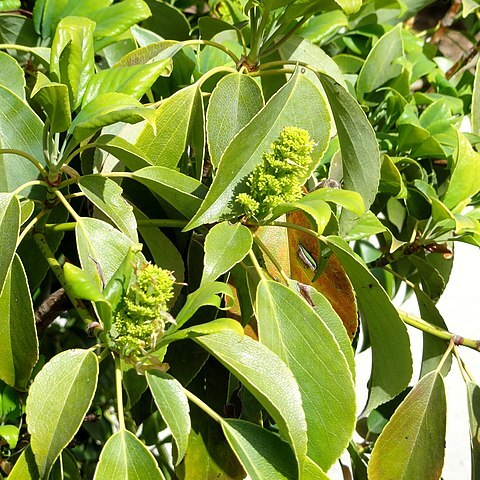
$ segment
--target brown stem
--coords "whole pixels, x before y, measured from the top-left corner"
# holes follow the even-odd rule
[[[64,289],[60,288],[43,301],[35,312],[35,321],[37,330],[42,330],[48,327],[58,315],[72,307],[72,305]]]

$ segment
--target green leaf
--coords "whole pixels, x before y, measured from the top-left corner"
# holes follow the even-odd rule
[[[149,159],[151,164],[154,165],[172,168],[176,167],[186,147],[193,118],[195,114],[195,110],[201,107],[201,93],[197,84],[195,84],[180,90],[173,95],[162,102],[156,111],[155,128],[147,124],[137,139],[136,146],[142,150]]]
[[[388,32],[380,38],[370,51],[360,71],[356,85],[358,98],[361,102],[365,94],[373,91],[391,79],[398,77],[403,72],[403,67],[399,61],[404,56],[402,34],[402,24],[400,24]]]
[[[281,440],[279,436],[257,425],[242,420],[228,419],[224,419],[221,423],[223,431],[228,442],[247,473],[252,480],[262,480],[266,479],[285,480],[294,480],[298,477],[295,457],[289,445],[285,442]]]
[[[222,218],[231,216],[234,212],[233,199],[245,186],[246,178],[256,165],[262,161],[262,154],[268,151],[271,143],[276,139],[283,128],[291,125],[306,129],[316,144],[312,157],[314,166],[327,146],[330,134],[331,123],[329,114],[325,100],[317,86],[297,71],[286,85],[273,96],[262,110],[254,117],[250,123],[239,132],[229,144],[221,158],[216,176],[200,209],[185,229],[191,229],[207,223],[212,223]]]
[[[457,131],[458,141],[453,160],[453,168],[447,190],[443,199],[443,203],[450,209],[458,207],[459,213],[463,208],[464,202],[468,200],[480,190],[480,153],[476,152],[462,133]]]
[[[40,71],[37,74],[37,81],[31,93],[31,98],[37,100],[44,110],[50,122],[50,132],[55,133],[62,132],[68,129],[71,123],[71,118],[69,94],[68,87],[64,84],[52,82]]]
[[[9,385],[20,390],[25,390],[34,366],[38,359],[38,346],[32,302],[25,272],[19,256],[15,255],[8,271],[0,297],[0,344],[0,379]]]
[[[236,136],[241,129],[245,127],[262,108],[264,104],[261,90],[258,84],[254,79],[243,74],[233,73],[222,78],[215,87],[210,98],[207,113],[207,134],[210,157],[213,167],[217,166],[223,153],[232,139]]]
[[[15,254],[20,226],[20,204],[16,196],[6,193],[0,193],[0,243],[2,246],[2,253],[0,256],[0,292],[2,292],[3,287],[12,262]]]
[[[187,19],[180,9],[170,4],[155,0],[146,0],[152,12],[152,17],[146,21],[142,23],[144,27],[156,33],[162,37],[174,40],[188,40],[191,27]]]
[[[134,242],[138,242],[137,225],[132,206],[122,197],[123,189],[114,181],[100,175],[87,175],[81,177],[78,183],[81,190],[90,201],[98,208],[127,236]]]
[[[136,123],[144,119],[152,123],[155,118],[155,110],[148,108],[144,108],[140,102],[129,96],[122,93],[105,93],[98,96],[84,107],[82,109],[72,123],[67,133],[72,133],[80,141],[84,140],[102,128],[109,125],[119,122]]]
[[[196,342],[202,346],[227,367],[262,404],[278,425],[281,435],[288,439],[296,457],[299,467],[299,471],[302,471],[307,448],[307,429],[300,391],[292,373],[280,358],[266,347],[247,336],[242,337],[231,331],[224,332],[195,338]]]
[[[69,289],[69,291],[73,296],[77,298],[96,302],[101,301],[105,301],[105,298],[101,290],[97,284],[88,273],[72,264],[67,262],[64,265],[63,269],[65,280]]]
[[[8,444],[9,448],[13,450],[16,446],[18,441],[19,433],[19,427],[12,425],[7,424],[3,425],[0,425],[0,438],[3,438]]]
[[[206,187],[199,181],[170,168],[156,166],[154,167],[148,167],[138,170],[133,173],[132,177],[146,186],[153,192],[172,205],[178,211],[188,219],[193,216],[200,206],[202,200],[206,194]]]
[[[475,480],[477,478],[480,471],[480,438],[479,436],[480,412],[479,408],[480,404],[480,388],[474,383],[470,381],[466,381],[467,395],[467,401],[469,417],[470,433],[471,457],[471,480]]]
[[[221,275],[227,272],[243,259],[247,255],[251,248],[253,243],[253,237],[251,231],[245,226],[239,223],[232,225],[227,222],[223,222],[214,226],[208,233],[205,240],[205,246],[204,269],[202,279],[203,284],[216,280]]]
[[[182,327],[194,314],[200,307],[208,305],[218,307],[219,309],[223,299],[217,294],[221,294],[226,297],[226,305],[222,309],[228,309],[232,306],[234,294],[231,286],[225,283],[219,282],[211,282],[201,286],[195,291],[188,295],[186,303],[177,315],[176,320],[176,325],[169,332],[175,331]]]
[[[81,104],[88,83],[95,71],[94,61],[93,38],[93,32],[95,28],[95,23],[88,19],[83,17],[75,17],[71,16],[62,19],[59,23],[52,44],[51,51],[50,72],[55,75],[57,81],[70,87],[70,101],[73,111]],[[50,4],[52,0],[47,0]]]
[[[191,427],[188,401],[182,386],[176,379],[169,375],[158,371],[146,372],[146,377],[149,387],[158,409],[167,426],[170,430],[175,441],[176,448],[175,467],[182,461],[186,451]]]
[[[21,8],[21,4],[20,0],[0,0],[0,12],[7,11],[16,10]]]
[[[372,350],[372,372],[370,382],[369,400],[362,415],[366,415],[379,405],[393,398],[407,387],[412,375],[412,361],[408,334],[405,326],[387,294],[359,257],[355,255],[346,242],[337,237],[327,237],[324,242],[335,254],[342,264],[353,285],[363,317],[367,324]]]
[[[121,430],[110,437],[103,449],[95,472],[94,480],[128,479],[129,480],[164,480],[164,476],[159,469],[156,460],[145,446],[137,437],[127,430]]]
[[[3,52],[0,52],[0,84],[10,90],[20,98],[25,101],[25,79],[23,70],[15,59],[11,56]]]
[[[40,477],[37,466],[35,462],[35,457],[33,453],[30,444],[24,450],[21,455],[16,462],[13,468],[8,477],[11,480],[39,480]]]
[[[22,99],[0,84],[0,103],[2,107],[0,111],[0,130],[3,134],[0,138],[0,148],[9,149],[16,149],[30,154],[42,164],[44,163],[42,137],[43,139],[43,124],[34,112]],[[0,154],[0,192],[12,191],[23,184],[37,178],[39,173],[36,167],[23,157],[10,154]],[[21,193],[28,196],[30,189],[26,189]]]
[[[400,480],[414,479],[437,480],[441,477],[444,459],[446,420],[446,399],[442,376],[437,372],[431,372],[420,380],[397,409],[375,443],[368,467],[368,475],[370,480],[384,480],[388,478],[394,478]]]
[[[66,447],[80,427],[89,408],[96,389],[98,373],[98,362],[97,357],[93,352],[88,350],[70,349],[55,356],[47,363],[37,375],[31,386],[26,404],[26,412],[28,429],[31,435],[31,445],[41,477],[46,476],[62,450]]]
[[[323,469],[328,470],[345,449],[353,433],[356,420],[355,389],[350,369],[337,341],[329,328],[318,314],[307,304],[303,298],[287,287],[274,281],[262,280],[257,289],[255,309],[260,342],[265,345],[282,359],[293,373],[299,385],[308,428],[308,456]]]
[[[325,89],[334,117],[341,149],[343,170],[344,189],[356,191],[362,196],[366,211],[372,205],[378,190],[381,165],[378,145],[374,131],[360,106],[350,94],[330,77],[320,74],[320,78]],[[341,220],[341,231],[348,232],[352,221],[350,216],[343,214]]]
[[[334,38],[341,28],[348,27],[348,20],[345,14],[339,10],[334,10],[327,12],[322,12],[322,14],[311,17],[307,23],[299,30],[299,34],[304,38],[307,39],[314,44],[322,45],[327,43]],[[335,63],[337,60],[335,57]]]
[[[425,260],[419,256],[415,255],[409,255],[408,259],[416,268],[421,280],[423,290],[425,291],[434,302],[437,302],[445,288],[445,281],[435,267],[431,265]]]
[[[136,99],[140,99],[160,76],[167,76],[171,73],[172,65],[171,59],[166,59],[150,63],[146,65],[141,65],[110,68],[99,72],[91,78],[87,86],[83,101],[83,105],[87,104],[98,96],[105,93],[121,93],[132,96]]]
[[[351,14],[355,13],[361,8],[362,4],[362,0],[334,0],[342,9],[346,14]]]

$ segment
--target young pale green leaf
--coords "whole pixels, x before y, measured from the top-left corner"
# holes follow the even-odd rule
[[[239,132],[229,144],[221,158],[215,178],[201,207],[186,228],[191,229],[206,223],[211,223],[234,214],[235,210],[232,200],[245,186],[246,177],[251,173],[255,166],[261,162],[263,153],[267,152],[272,142],[276,139],[283,128],[287,126],[293,126],[306,129],[316,144],[312,157],[314,165],[327,147],[331,129],[331,120],[326,102],[318,87],[304,76],[297,72],[292,77],[269,101],[265,107],[252,119],[250,123]]]
[[[60,353],[51,359],[36,376],[29,393],[26,404],[26,412],[28,428],[31,435],[31,444],[41,478],[46,476],[63,449],[67,446],[81,425],[91,403],[96,389],[98,373],[98,363],[97,356],[90,350],[71,349]]]
[[[151,392],[158,409],[167,426],[170,430],[175,441],[176,449],[175,465],[177,466],[182,460],[186,452],[191,426],[188,401],[181,384],[173,377],[165,373],[153,370],[146,373],[146,378]]]
[[[102,451],[100,457],[94,476],[94,480],[108,480],[117,479],[140,480],[164,480],[164,476],[159,469],[156,460],[150,452],[141,441],[130,432],[126,430],[121,430],[109,438]]]
[[[56,133],[66,131],[69,127],[71,123],[71,116],[69,94],[67,85],[50,81],[40,70],[37,74],[37,81],[31,93],[31,97],[38,101],[41,106],[44,110],[50,122],[50,129],[52,133]]]
[[[16,196],[6,193],[0,193],[0,245],[2,245],[2,255],[0,255],[0,292],[2,291],[5,281],[13,259],[16,249],[20,225],[20,204]]]
[[[276,422],[283,437],[288,439],[297,459],[299,471],[301,472],[305,461],[307,446],[307,427],[302,406],[302,400],[298,385],[292,373],[282,360],[274,353],[262,344],[246,336],[242,337],[232,331],[224,331],[224,332],[195,338],[195,341],[207,350],[229,369],[260,402]]]
[[[453,171],[450,180],[443,202],[448,208],[453,209],[458,206],[461,211],[463,208],[464,202],[480,191],[480,153],[475,151],[465,136],[461,133],[457,131],[458,142],[454,157]]]
[[[188,219],[192,217],[201,205],[201,201],[205,197],[207,190],[205,186],[199,181],[193,178],[183,174],[173,169],[159,166],[143,168],[134,172],[132,178],[147,186],[150,190],[158,195],[173,206],[183,215]]]
[[[470,381],[466,382],[467,394],[467,401],[469,417],[471,453],[471,480],[475,480],[478,478],[480,471],[480,437],[479,433],[480,429],[480,388],[474,383]]]
[[[226,306],[222,309],[228,309],[232,306],[234,295],[233,291],[230,285],[220,282],[213,282],[202,285],[195,291],[187,296],[187,301],[176,317],[176,325],[169,331],[175,331],[183,326],[194,314],[200,307],[209,305],[219,308],[223,299],[217,294],[222,294],[226,299]]]
[[[195,110],[201,107],[201,93],[197,83],[180,90],[160,104],[156,111],[155,126],[147,125],[137,138],[136,146],[142,150],[149,159],[152,165],[167,167],[172,169],[176,167],[186,147],[193,118],[195,114]]]
[[[245,226],[239,223],[232,225],[227,222],[223,222],[214,226],[208,233],[205,240],[205,246],[204,269],[202,279],[202,284],[214,281],[221,275],[227,272],[243,259],[248,253],[252,247],[253,239],[251,231]]]
[[[362,4],[362,0],[334,0],[342,9],[345,13],[350,15],[351,14],[355,13],[361,8]]]
[[[78,183],[81,190],[90,201],[114,222],[120,230],[134,242],[138,242],[137,225],[132,206],[122,197],[123,189],[114,181],[100,175],[87,175],[81,177]]]
[[[33,453],[30,445],[28,445],[17,460],[13,468],[8,477],[11,480],[40,480],[40,474],[39,476],[38,468],[35,462],[35,457]]]
[[[434,371],[422,378],[397,409],[375,443],[368,467],[368,475],[370,480],[383,480],[390,478],[400,480],[414,479],[437,480],[441,477],[444,459],[446,420],[446,402],[445,391],[442,377],[438,372]]]
[[[172,67],[172,63],[171,59],[165,59],[144,65],[118,67],[102,70],[91,78],[87,86],[83,101],[83,105],[87,104],[99,95],[106,93],[121,93],[129,95],[137,99],[141,98],[153,84],[159,76],[167,76],[171,73]]]
[[[122,93],[105,93],[98,96],[84,107],[82,109],[72,123],[68,131],[76,137],[78,141],[84,140],[106,126],[119,122],[136,123],[144,119],[153,123],[155,120],[155,110],[148,108],[144,108],[139,101],[129,96]]]
[[[299,385],[308,428],[308,456],[323,469],[327,470],[340,456],[346,447],[354,430],[356,418],[355,389],[350,369],[337,341],[329,328],[318,314],[307,304],[303,298],[287,287],[274,281],[263,280],[258,284],[255,308],[260,342],[265,345],[282,359],[292,371]]]
[[[94,61],[93,38],[93,32],[95,28],[95,23],[84,17],[77,17],[71,16],[62,19],[58,24],[52,44],[51,51],[50,72],[55,75],[57,81],[70,87],[70,101],[73,111],[80,105],[88,83],[95,71]]]
[[[367,57],[360,71],[356,85],[358,98],[362,100],[365,94],[373,91],[391,79],[399,76],[402,72],[403,68],[399,61],[404,55],[402,35],[402,24],[400,24],[382,36],[374,46]]]
[[[72,295],[77,298],[96,302],[101,301],[105,301],[105,298],[101,290],[98,285],[90,275],[83,270],[70,263],[65,263],[63,269],[65,280]]]
[[[246,126],[259,111],[263,108],[264,104],[262,93],[258,84],[253,78],[237,73],[232,73],[221,79],[213,91],[209,101],[207,112],[207,136],[211,161],[213,166],[217,166],[223,153],[232,139],[237,135],[240,130]]]
[[[293,480],[298,478],[295,456],[289,445],[285,442],[281,440],[279,436],[255,424],[241,420],[231,419],[224,419],[221,423],[222,429],[229,444],[244,468],[251,480]]]
[[[19,429],[16,425],[5,424],[0,426],[0,438],[4,439],[12,451],[16,446],[18,441],[19,433]]]
[[[376,196],[379,184],[381,165],[378,145],[374,131],[360,106],[350,94],[340,85],[328,76],[321,74],[319,75],[331,106],[336,126],[341,148],[343,171],[343,177],[345,189],[356,191],[362,196],[366,210],[370,207]],[[341,219],[340,228],[343,233],[347,233],[353,221],[352,216],[344,213]]]
[[[23,70],[15,59],[11,56],[3,52],[0,52],[0,84],[7,88],[23,100],[25,100],[25,78]]]
[[[0,297],[0,344],[0,379],[6,383],[20,390],[25,390],[34,366],[38,359],[38,343],[35,326],[35,322],[31,297],[24,268],[19,257],[15,255],[8,271]]]
[[[369,398],[363,414],[366,415],[373,409],[391,399],[406,388],[412,375],[412,361],[408,334],[405,326],[386,292],[364,264],[351,249],[346,242],[337,237],[327,237],[324,242],[335,254],[342,264],[353,285],[363,317],[367,324],[372,350],[372,369]]]
[[[42,164],[44,163],[42,137],[43,139],[43,124],[31,108],[19,97],[7,88],[0,84],[0,103],[2,107],[0,111],[0,130],[3,134],[0,138],[0,149],[15,149],[30,154]],[[35,166],[23,157],[11,154],[0,154],[0,191],[9,192],[27,182],[37,178],[39,173]],[[26,189],[21,193],[27,196],[31,189]]]

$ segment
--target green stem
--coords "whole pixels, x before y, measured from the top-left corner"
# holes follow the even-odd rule
[[[236,65],[240,62],[239,61],[238,57],[230,50],[226,47],[218,43],[212,41],[206,40],[187,40],[189,41],[181,42],[184,46],[203,45],[207,46],[211,46],[220,50],[227,54],[235,63]]]
[[[40,185],[45,187],[48,188],[49,186],[46,182],[39,180],[34,180],[27,182],[18,187],[17,189],[12,192],[12,195],[16,195],[18,194],[23,190],[31,186]]]
[[[72,216],[75,220],[77,223],[81,220],[80,216],[75,211],[62,193],[58,188],[54,188],[53,191],[54,193],[67,210]]]
[[[37,223],[41,218],[50,213],[50,210],[46,209],[44,209],[29,222],[24,228],[19,236],[17,240],[17,247],[19,246],[25,237],[29,232]]]
[[[189,400],[196,405],[213,419],[217,422],[220,423],[223,421],[222,417],[218,414],[211,408],[207,405],[199,398],[187,389],[183,388],[183,391]]]
[[[209,78],[210,78],[216,74],[225,72],[228,73],[239,73],[234,69],[229,67],[221,66],[220,67],[216,67],[210,70],[206,73],[197,81],[199,89]]]
[[[183,228],[188,224],[188,220],[174,219],[144,219],[140,220],[137,220],[137,226],[142,227],[151,227],[174,228]],[[75,230],[77,222],[64,222],[66,223],[50,224],[46,224],[45,229],[52,232],[66,232]],[[68,196],[64,197],[67,198]]]
[[[81,300],[72,295],[69,286],[66,281],[63,272],[63,268],[56,259],[52,251],[49,246],[44,233],[36,232],[33,237],[37,245],[60,284],[63,287],[73,306],[81,318],[87,325],[91,323],[92,319],[90,314]]]
[[[288,286],[290,279],[280,264],[272,253],[268,248],[258,237],[259,236],[254,236],[254,241],[267,256],[273,264],[282,277]]]
[[[441,370],[446,360],[450,354],[455,345],[453,338],[451,338],[447,349],[441,359],[436,369],[436,371],[438,374]]]
[[[40,172],[45,179],[49,175],[45,169],[38,160],[28,153],[20,150],[14,149],[0,149],[0,155],[3,154],[12,154],[17,155],[26,159],[32,163]]]
[[[117,354],[114,354],[115,360],[115,374],[116,386],[117,408],[117,412],[119,423],[120,430],[126,430],[124,414],[123,402],[122,387],[122,371],[121,367],[120,358]]]
[[[262,269],[252,249],[250,249],[249,254],[249,256],[253,264],[255,269],[262,280],[266,280],[266,278]]]

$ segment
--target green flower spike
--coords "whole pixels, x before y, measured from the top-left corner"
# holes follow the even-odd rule
[[[247,180],[248,193],[240,193],[235,199],[241,206],[247,217],[265,218],[280,204],[293,202],[301,198],[302,194],[301,186],[312,162],[311,157],[315,144],[310,138],[308,131],[296,127],[290,126],[284,128],[280,133],[279,138],[271,144],[269,152],[263,154],[263,162],[255,167]]]

